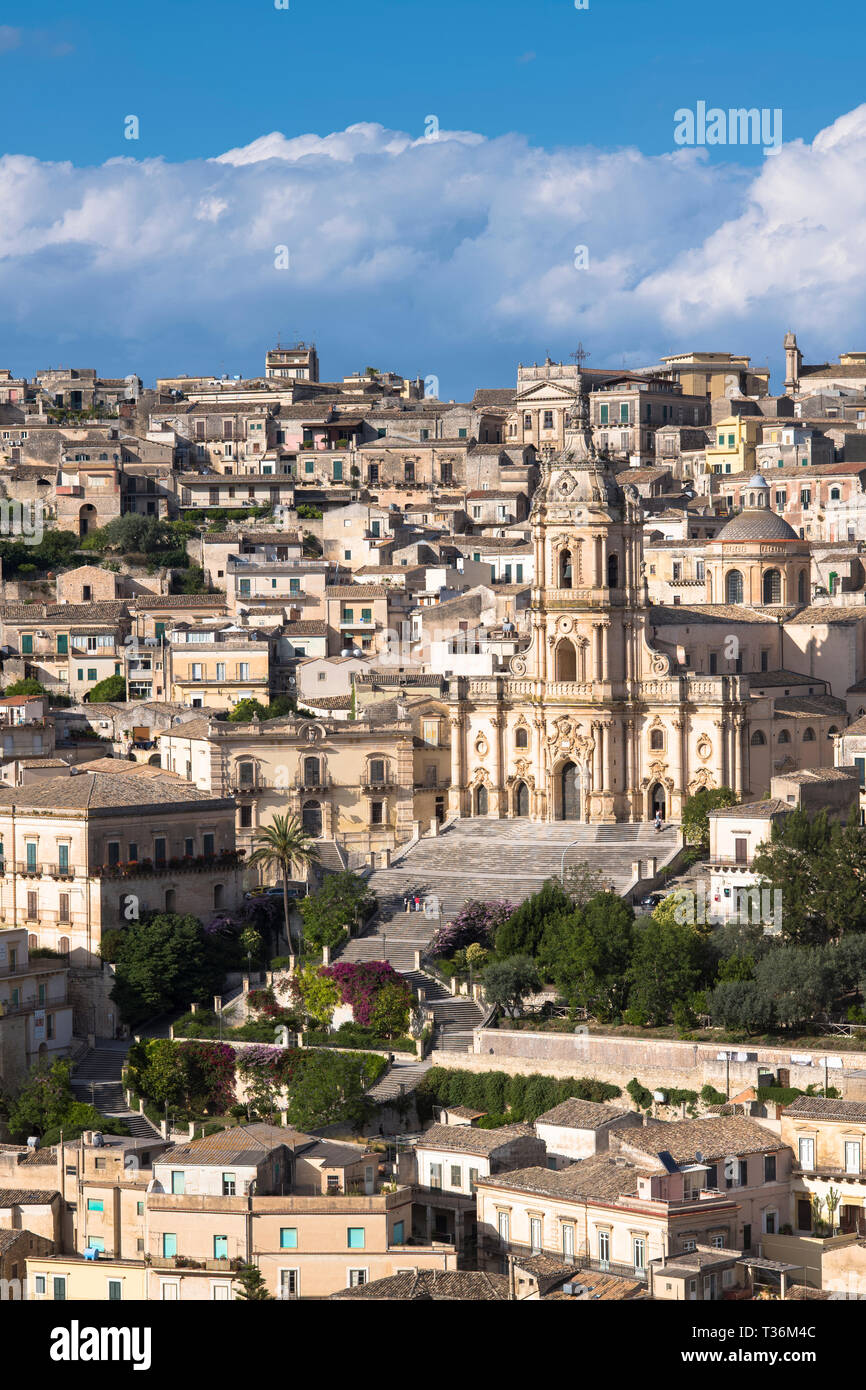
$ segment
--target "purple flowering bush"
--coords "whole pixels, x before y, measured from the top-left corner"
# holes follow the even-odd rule
[[[477,900],[467,900],[454,918],[435,934],[430,946],[430,953],[436,958],[448,959],[458,951],[476,943],[487,949],[493,947],[496,931],[514,912],[514,906],[506,900],[495,900],[488,902]]]

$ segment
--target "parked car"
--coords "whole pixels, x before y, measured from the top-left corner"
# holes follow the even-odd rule
[[[640,907],[647,911],[652,911],[663,899],[664,895],[660,893],[649,893],[640,900]]]

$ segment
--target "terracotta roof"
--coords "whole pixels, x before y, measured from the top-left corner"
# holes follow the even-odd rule
[[[536,1138],[533,1127],[523,1124],[515,1124],[491,1130],[479,1129],[469,1126],[457,1126],[434,1124],[415,1143],[415,1148],[436,1149],[474,1154],[485,1156],[515,1139],[526,1137]]]
[[[728,818],[732,817],[740,819],[763,818],[783,813],[790,813],[794,808],[778,798],[769,798],[763,800],[712,810],[707,814],[711,818]]]
[[[726,1117],[711,1117],[667,1123],[657,1122],[637,1128],[620,1131],[618,1137],[620,1144],[654,1157],[660,1152],[668,1151],[677,1163],[689,1163],[700,1151],[703,1161],[712,1163],[729,1155],[737,1156],[776,1151],[784,1146],[780,1138],[753,1120],[738,1116]]]
[[[338,599],[387,598],[389,591],[385,586],[364,584],[356,585],[349,585],[329,586],[325,588],[325,597]]]
[[[844,1122],[866,1122],[866,1102],[841,1100],[810,1096],[801,1096],[784,1108],[783,1113],[786,1117],[830,1120]]]
[[[211,803],[223,800],[173,776],[149,777],[126,773],[109,776],[81,773],[47,780],[16,788],[0,787],[0,808],[13,807],[17,810],[49,808],[56,811],[77,810],[93,811],[141,806],[174,806],[191,802]]]
[[[224,592],[215,594],[191,595],[158,595],[138,596],[130,600],[130,605],[136,612],[145,611],[149,609],[172,608],[212,608],[226,605],[227,600]]]
[[[534,1123],[577,1129],[595,1130],[614,1120],[621,1120],[629,1112],[625,1109],[604,1104],[571,1098],[538,1117]]]
[[[508,1296],[508,1280],[506,1276],[478,1271],[416,1269],[373,1281],[360,1286],[332,1294],[331,1299],[387,1301],[505,1301]]]
[[[637,1196],[637,1177],[648,1170],[646,1163],[639,1166],[634,1162],[604,1153],[583,1160],[559,1171],[536,1167],[515,1170],[490,1177],[477,1179],[477,1186],[503,1187],[520,1191],[552,1196],[565,1200],[614,1200],[621,1196]]]
[[[8,1208],[15,1205],[47,1205],[52,1203],[54,1199],[60,1195],[57,1189],[34,1190],[22,1189],[0,1189],[0,1208]]]

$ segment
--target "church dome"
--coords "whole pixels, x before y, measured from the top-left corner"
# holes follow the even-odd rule
[[[796,541],[800,539],[791,526],[779,514],[767,509],[747,510],[731,519],[718,533],[715,538],[715,542],[774,541]]]

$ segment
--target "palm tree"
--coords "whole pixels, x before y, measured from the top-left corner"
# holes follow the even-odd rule
[[[253,841],[259,843],[246,862],[250,865],[259,865],[277,870],[282,879],[285,925],[287,939],[291,950],[292,944],[289,910],[288,882],[295,862],[305,869],[320,862],[320,851],[297,817],[284,814],[276,813],[271,824],[257,831]]]

